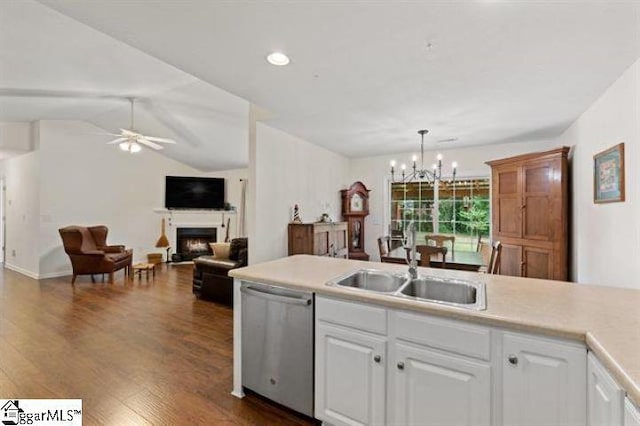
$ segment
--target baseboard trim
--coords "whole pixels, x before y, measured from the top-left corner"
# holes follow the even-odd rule
[[[44,279],[55,278],[74,275],[73,274],[73,273],[70,269],[69,271],[65,271],[53,272],[39,275],[39,279]]]
[[[15,272],[17,272],[30,278],[38,280],[39,278],[38,274],[37,274],[33,272],[9,263],[4,263],[5,268],[9,269]]]
[[[37,274],[23,268],[8,263],[4,263],[4,267],[13,271],[34,279],[38,280],[43,279],[55,278],[74,275],[72,271],[64,271],[52,272],[44,274]]]

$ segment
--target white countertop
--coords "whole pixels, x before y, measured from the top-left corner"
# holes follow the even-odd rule
[[[485,324],[583,341],[595,353],[636,404],[640,405],[640,290],[576,284],[556,281],[520,278],[441,269],[419,268],[422,274],[484,281],[486,285],[487,310],[479,311],[451,307],[434,303],[416,301],[382,294],[326,285],[328,281],[352,271],[364,268],[406,272],[407,266],[394,264],[357,261],[305,255],[298,255],[231,270],[229,275],[236,278],[276,285],[359,301],[460,319]]]

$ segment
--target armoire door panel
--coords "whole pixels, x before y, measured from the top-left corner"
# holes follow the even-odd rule
[[[552,235],[552,230],[553,218],[551,206],[551,201],[547,195],[531,195],[524,198],[523,218],[524,222],[523,238],[531,239],[550,240]]]
[[[526,167],[524,169],[524,193],[550,193],[551,183],[553,176],[553,168],[548,163],[543,165]]]
[[[553,267],[553,250],[529,247],[523,247],[524,276],[529,278],[552,279],[554,274]]]
[[[495,205],[497,222],[493,225],[498,227],[495,230],[496,234],[509,237],[520,238],[522,229],[521,214],[521,202],[519,197],[499,197],[497,200],[497,205]]]
[[[498,172],[498,182],[497,193],[500,195],[515,195],[519,192],[518,173],[517,169],[511,169],[507,170]]]
[[[522,272],[522,247],[515,245],[503,244],[502,249],[500,267],[500,274],[510,276],[521,276]]]

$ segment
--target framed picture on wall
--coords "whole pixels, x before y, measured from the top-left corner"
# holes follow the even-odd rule
[[[594,155],[594,202],[599,203],[620,202],[625,200],[625,175],[624,152],[624,142]]]

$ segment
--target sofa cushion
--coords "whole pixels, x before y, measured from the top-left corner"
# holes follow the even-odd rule
[[[104,255],[110,260],[114,262],[118,262],[122,260],[124,260],[132,256],[130,251],[124,251],[126,252],[118,253],[108,253]]]
[[[218,259],[212,256],[201,256],[193,260],[195,265],[204,265],[209,267],[227,269],[232,269],[238,267],[238,262],[227,259]]]
[[[231,241],[231,243],[229,255],[229,259],[237,261],[240,260],[240,250],[248,248],[248,238],[236,238]]]
[[[213,258],[219,260],[226,260],[230,259],[230,243],[226,243],[211,243],[209,244],[213,252]]]

